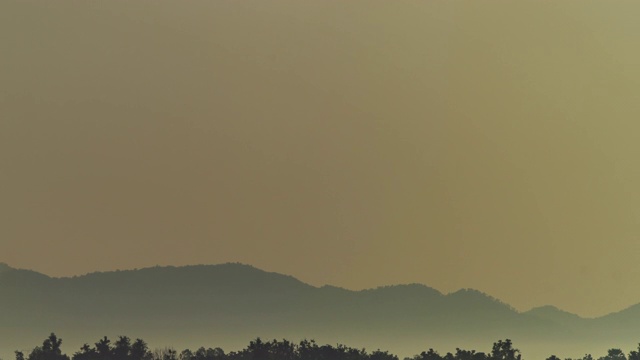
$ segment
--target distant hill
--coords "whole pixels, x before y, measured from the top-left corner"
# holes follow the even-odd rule
[[[0,262],[0,357],[9,358],[13,350],[33,347],[53,331],[63,338],[66,351],[73,353],[82,343],[95,341],[102,336],[126,335],[145,339],[153,346],[171,345],[179,348],[217,345],[227,349],[241,348],[250,339],[257,337],[292,339],[313,338],[326,343],[347,343],[370,348],[381,347],[403,355],[410,355],[431,347],[448,351],[457,346],[482,350],[498,339],[512,338],[525,354],[543,356],[553,349],[568,356],[582,356],[571,351],[588,351],[593,346],[626,345],[640,341],[640,305],[598,319],[585,319],[550,306],[537,308],[521,313],[504,303],[476,290],[466,289],[445,295],[432,288],[417,284],[389,286],[360,291],[353,291],[330,286],[314,287],[289,276],[268,272],[243,264],[202,265],[179,267],[161,267],[99,273],[67,278],[53,278],[33,271],[14,269]]]

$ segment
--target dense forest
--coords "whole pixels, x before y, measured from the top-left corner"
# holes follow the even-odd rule
[[[128,337],[120,335],[114,343],[106,335],[93,345],[86,344],[71,356],[63,353],[61,348],[62,340],[52,333],[40,346],[36,346],[28,355],[20,351],[15,352],[16,360],[400,360],[397,356],[386,351],[376,350],[372,352],[343,345],[319,345],[313,340],[304,340],[297,344],[286,340],[263,341],[259,338],[252,341],[242,350],[226,353],[220,347],[212,348],[201,347],[195,351],[188,349],[179,352],[169,347],[151,350],[141,338],[134,341]],[[510,339],[496,341],[488,353],[457,348],[455,352],[442,355],[433,349],[428,350],[403,360],[523,360],[519,350],[515,347]],[[606,355],[597,358],[597,360],[640,360],[640,344],[637,350],[630,351],[627,356],[621,349],[609,349]],[[563,360],[595,360],[589,353],[580,358]],[[555,355],[551,355],[545,360],[562,360]]]

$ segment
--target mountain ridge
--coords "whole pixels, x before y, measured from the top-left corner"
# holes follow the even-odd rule
[[[328,342],[347,342],[366,347],[384,347],[399,353],[411,354],[424,349],[424,341],[428,338],[430,347],[476,347],[501,338],[518,339],[531,354],[541,353],[541,344],[553,344],[557,348],[585,341],[594,346],[599,341],[636,342],[640,337],[640,305],[595,319],[586,319],[549,305],[521,312],[504,302],[478,290],[462,289],[446,294],[423,284],[398,284],[360,290],[351,290],[328,285],[318,287],[303,282],[292,276],[263,270],[240,262],[214,265],[158,266],[140,269],[97,272],[71,277],[52,277],[30,270],[15,269],[5,264],[0,265],[0,350],[28,346],[52,331],[77,340],[72,346],[76,347],[106,334],[140,337],[160,346],[169,344],[180,347],[198,347],[215,338],[226,348],[241,346],[246,340],[259,336],[266,338],[314,338]]]
[[[417,292],[421,291],[431,296],[441,296],[452,298],[465,295],[470,296],[476,296],[484,301],[497,302],[521,314],[536,313],[540,309],[556,309],[559,313],[568,314],[581,318],[578,314],[559,309],[553,305],[545,305],[537,306],[525,311],[519,311],[509,304],[482,291],[471,288],[463,288],[447,293],[443,293],[434,288],[422,283],[405,283],[379,286],[357,290],[349,289],[328,284],[317,286],[311,285],[300,280],[291,275],[263,270],[252,265],[238,262],[230,262],[218,264],[201,264],[177,266],[171,265],[159,265],[147,267],[121,270],[96,271],[78,275],[53,277],[37,271],[12,267],[5,262],[0,262],[0,273],[8,271],[17,271],[55,280],[63,280],[78,279],[95,280],[99,278],[123,276],[137,273],[168,272],[179,271],[223,269],[241,269],[245,274],[250,272],[267,276],[274,276],[308,287],[319,289],[331,289],[356,293],[405,289]],[[636,305],[632,305],[624,309],[597,317],[597,318],[619,313],[632,309]],[[640,302],[637,308],[640,312]]]

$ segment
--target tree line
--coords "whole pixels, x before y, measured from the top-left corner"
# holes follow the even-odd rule
[[[329,345],[319,345],[313,340],[303,340],[297,344],[284,339],[280,340],[264,341],[259,338],[251,341],[244,349],[227,353],[219,347],[213,348],[201,347],[194,351],[187,349],[179,352],[169,347],[151,350],[142,339],[133,340],[125,336],[120,336],[113,342],[106,336],[99,340],[94,345],[85,344],[71,356],[63,353],[61,348],[62,340],[52,333],[43,342],[41,346],[36,346],[27,354],[20,351],[15,351],[15,360],[400,360],[397,356],[386,351],[376,350],[371,352],[339,344],[335,346]],[[510,339],[495,341],[490,352],[481,352],[457,348],[455,353],[448,352],[442,355],[433,349],[429,350],[403,360],[523,360],[520,352],[513,344]],[[637,349],[626,354],[620,349],[609,349],[606,355],[595,359],[589,353],[580,358],[564,360],[640,360],[640,343]],[[545,360],[562,360],[555,355],[551,355]]]

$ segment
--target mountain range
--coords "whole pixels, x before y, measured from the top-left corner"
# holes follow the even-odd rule
[[[263,271],[248,265],[234,263],[177,267],[157,267],[135,270],[100,272],[75,277],[55,278],[34,271],[16,269],[0,262],[0,358],[9,359],[14,350],[27,350],[39,344],[52,331],[63,339],[64,350],[72,354],[84,343],[91,343],[106,335],[112,337],[119,335],[142,338],[153,347],[172,346],[178,349],[217,345],[227,350],[241,349],[251,338],[286,338],[290,340],[314,339],[321,343],[342,343],[352,346],[389,350],[402,356],[409,356],[432,347],[443,352],[452,351],[457,347],[487,352],[495,340],[510,338],[522,350],[524,359],[543,358],[553,353],[565,357],[578,357],[587,353],[600,354],[612,347],[621,347],[627,351],[635,348],[640,339],[640,304],[599,318],[586,319],[548,305],[522,312],[480,291],[468,289],[446,294],[424,285],[416,284],[388,286],[359,291],[353,291],[331,286],[314,287],[290,276]]]

